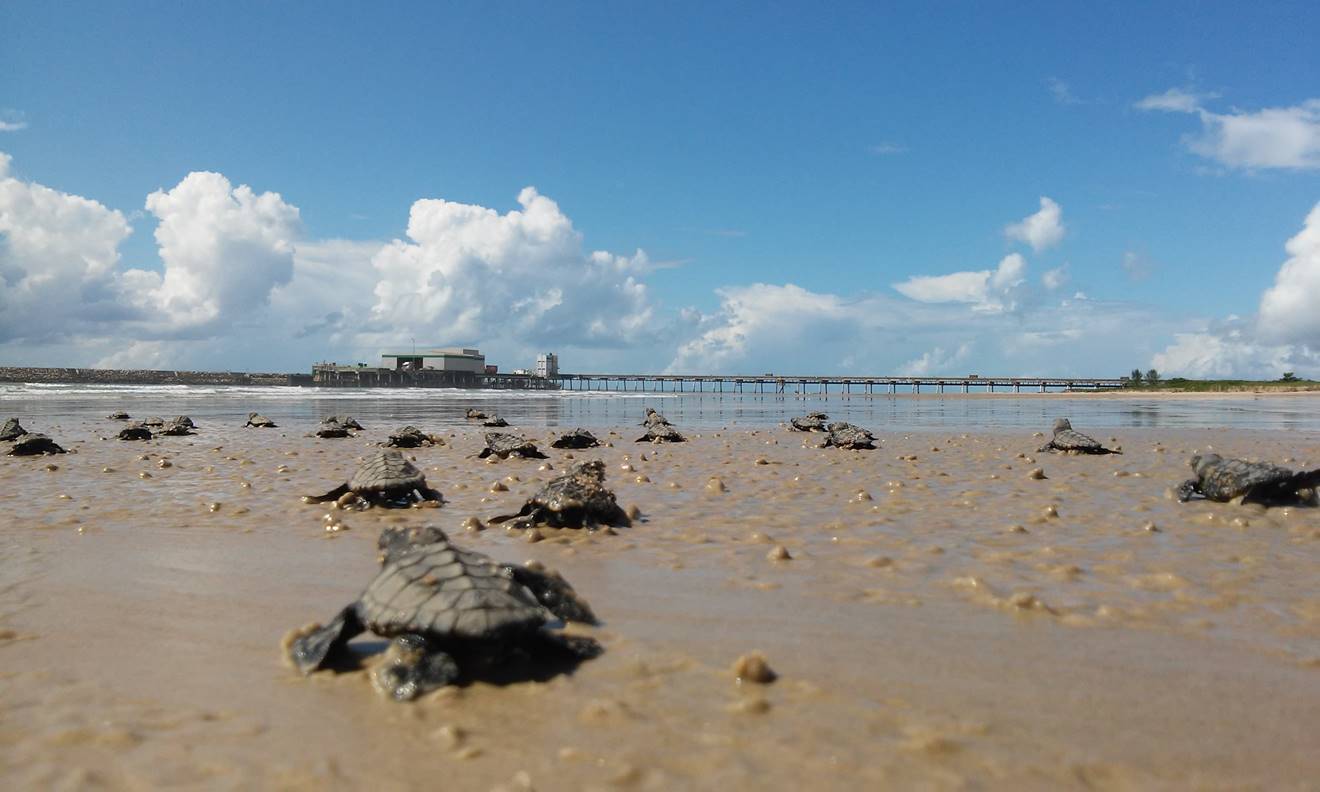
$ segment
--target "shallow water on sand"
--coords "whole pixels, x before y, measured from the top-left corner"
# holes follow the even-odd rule
[[[467,406],[498,414],[520,426],[623,426],[636,424],[644,406],[654,406],[678,424],[695,429],[770,427],[810,410],[828,411],[832,418],[887,430],[917,431],[982,430],[1049,427],[1057,416],[1067,416],[1080,426],[1099,428],[1219,428],[1320,431],[1320,394],[1169,394],[1091,393],[927,395],[757,395],[753,394],[458,390],[454,389],[333,389],[281,387],[105,386],[0,383],[0,411],[52,420],[96,418],[126,406],[138,417],[187,413],[196,418],[216,418],[228,422],[255,409],[277,421],[305,421],[342,413],[385,423],[420,422],[431,428],[467,426],[463,416]]]
[[[1187,475],[1186,458],[1197,447],[1311,468],[1320,464],[1320,433],[1182,428],[1096,430],[1125,453],[1101,458],[1042,455],[1032,431],[896,431],[871,421],[884,447],[862,453],[810,447],[819,438],[760,423],[710,430],[694,418],[689,444],[633,444],[641,402],[628,401],[626,421],[517,420],[550,456],[550,471],[537,460],[477,461],[481,430],[448,418],[419,423],[446,436],[446,445],[409,452],[448,502],[441,509],[336,513],[349,530],[327,534],[322,507],[297,498],[341,483],[397,422],[368,400],[253,407],[284,421],[278,430],[239,429],[247,403],[140,398],[136,401],[43,402],[23,420],[77,453],[43,458],[0,457],[0,775],[9,787],[338,787],[503,789],[868,788],[1313,788],[1320,766],[1314,739],[1320,720],[1320,510],[1174,502],[1168,489]],[[608,650],[567,677],[448,689],[406,706],[380,699],[360,671],[299,676],[279,658],[280,635],[351,602],[376,569],[375,537],[382,526],[439,524],[460,544],[512,563],[534,558],[562,571],[605,621],[588,629]],[[609,486],[643,518],[615,534],[545,530],[543,542],[501,528],[464,532],[463,518],[512,512],[547,479],[576,461],[548,446],[554,424],[582,422],[614,446],[571,453],[607,462]],[[191,413],[199,435],[120,443],[104,413],[122,405],[135,415]],[[321,410],[357,414],[368,431],[344,440],[306,438]],[[759,648],[780,678],[770,685],[738,684],[729,669],[738,656]],[[681,426],[690,402],[660,405]],[[508,399],[496,405],[513,422]]]

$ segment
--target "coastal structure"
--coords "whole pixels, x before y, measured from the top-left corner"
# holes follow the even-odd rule
[[[558,356],[554,353],[545,353],[537,356],[535,372],[536,376],[544,378],[552,378],[557,377],[559,373],[558,362]]]
[[[428,370],[473,373],[486,373],[485,358],[478,349],[452,347],[415,352],[382,352],[380,368],[408,371]]]
[[[332,363],[318,363],[313,366],[311,380],[315,386],[360,388],[383,387],[529,389],[558,389],[558,381],[536,377],[527,371],[516,371],[511,374],[499,374],[497,366],[486,364],[485,356],[476,348],[446,347],[415,351],[382,351],[378,368],[366,364],[344,365]]]
[[[784,394],[828,393],[869,395],[928,392],[944,394],[947,389],[956,392],[1008,393],[1066,391],[1093,391],[1119,389],[1125,384],[1122,378],[993,377],[981,375],[962,377],[938,377],[805,375],[729,375],[573,374],[565,373],[552,378],[564,388],[572,390],[613,390],[628,391]]]

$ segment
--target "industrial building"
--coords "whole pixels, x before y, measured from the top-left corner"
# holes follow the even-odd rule
[[[466,348],[443,348],[418,352],[382,352],[380,367],[386,369],[413,371],[429,370],[481,374],[486,373],[485,358],[478,349]]]
[[[538,356],[536,361],[535,376],[543,378],[550,378],[557,377],[559,372],[558,367],[558,359],[556,353],[545,353]]]

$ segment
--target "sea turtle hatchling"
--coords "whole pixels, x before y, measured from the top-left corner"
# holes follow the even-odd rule
[[[17,418],[11,417],[4,422],[3,426],[0,426],[0,441],[13,441],[24,435],[28,434],[27,430],[22,427]]]
[[[498,415],[492,415],[482,421],[482,426],[486,427],[495,428],[508,427],[509,425],[507,421]]]
[[[140,423],[143,425],[151,428],[164,426],[165,422],[163,418],[157,416],[153,416],[142,420]]]
[[[179,416],[165,423],[160,429],[159,434],[167,436],[183,436],[195,434],[194,429],[196,428],[191,419],[186,416]]]
[[[828,432],[828,415],[821,412],[811,412],[804,416],[796,417],[790,419],[790,430],[804,432]]]
[[[244,427],[267,428],[277,428],[277,424],[272,420],[256,412],[250,412]]]
[[[645,416],[642,425],[646,426],[661,425],[669,425],[670,423],[668,419],[653,408],[647,407],[645,410]]]
[[[475,408],[468,408],[466,411],[466,418],[470,420],[484,420],[488,418],[487,414]]]
[[[115,411],[108,415],[106,419],[113,420],[118,420],[125,421],[130,420],[130,416],[127,412],[120,410],[122,411]]]
[[[61,454],[67,452],[46,435],[38,433],[27,433],[15,440],[6,455],[19,456],[25,456],[47,454]]]
[[[835,422],[828,425],[828,435],[823,445],[853,450],[874,449],[875,438],[870,431],[845,422]]]
[[[667,443],[672,442],[685,442],[686,438],[667,422],[655,422],[647,425],[646,433],[635,442]]]
[[[321,423],[324,425],[329,425],[333,424],[348,429],[360,431],[364,431],[364,427],[351,416],[343,415],[332,415],[323,419]]]
[[[551,443],[552,447],[563,449],[582,449],[601,446],[599,440],[590,432],[579,427],[563,434]]]
[[[314,432],[315,436],[321,438],[343,438],[352,436],[348,429],[344,426],[338,423],[332,422],[322,422]]]
[[[1278,504],[1314,502],[1316,493],[1299,493],[1299,490],[1313,490],[1320,485],[1320,470],[1298,472],[1268,463],[1223,458],[1217,454],[1194,454],[1189,462],[1197,478],[1186,480],[1177,489],[1178,501],[1185,502],[1198,494],[1210,500],[1225,502],[1241,497],[1243,502],[1266,504]]]
[[[431,437],[413,425],[407,425],[393,431],[384,445],[391,447],[410,448],[433,445],[434,442]]]
[[[119,432],[117,436],[119,440],[128,441],[140,441],[151,440],[153,437],[151,430],[141,423],[135,423],[126,427]]]
[[[1060,452],[1076,454],[1118,454],[1122,451],[1105,448],[1094,438],[1076,431],[1072,428],[1069,418],[1058,418],[1053,425],[1053,436],[1051,440],[1040,448],[1038,452]]]
[[[347,482],[320,496],[304,496],[305,503],[339,502],[341,506],[365,508],[372,505],[393,508],[406,508],[423,501],[444,502],[440,492],[427,486],[426,478],[419,469],[406,459],[400,451],[389,450],[379,452],[368,458]]]
[[[518,513],[491,518],[490,523],[499,523],[511,520],[521,526],[545,525],[558,528],[584,528],[594,529],[604,526],[627,526],[631,524],[629,517],[617,503],[614,493],[604,486],[605,464],[600,459],[580,462],[563,474],[552,479],[522,507]]]
[[[519,435],[509,433],[493,432],[487,432],[484,437],[487,446],[479,453],[478,458],[484,458],[494,455],[502,459],[511,457],[544,459],[546,455],[540,451],[534,443]]]
[[[534,663],[527,675],[537,677],[600,655],[602,647],[591,638],[566,635],[550,628],[555,619],[583,618],[594,623],[594,616],[563,579],[536,565],[517,567],[499,564],[482,554],[455,547],[439,528],[387,528],[379,538],[381,568],[356,601],[343,608],[327,626],[313,625],[289,633],[283,644],[291,664],[305,675],[346,659],[348,641],[365,630],[393,640],[384,657],[369,673],[373,684],[382,695],[402,702],[522,658]]]

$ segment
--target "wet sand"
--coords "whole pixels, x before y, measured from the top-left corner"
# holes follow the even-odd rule
[[[528,429],[552,459],[479,462],[480,429],[446,429],[447,445],[408,452],[449,502],[442,508],[335,513],[348,530],[325,531],[326,508],[298,500],[342,482],[393,426],[376,423],[356,439],[306,438],[311,421],[263,431],[238,429],[241,419],[200,421],[200,435],[131,443],[108,439],[120,425],[94,418],[33,425],[77,453],[0,460],[0,775],[8,788],[145,788],[176,784],[224,788],[680,789],[697,788],[1315,788],[1320,772],[1320,510],[1176,502],[1171,496],[1193,448],[1270,459],[1297,467],[1320,465],[1320,440],[1284,432],[1128,429],[1095,433],[1124,447],[1122,456],[1074,457],[1035,453],[1043,439],[1028,432],[878,434],[882,449],[857,452],[807,447],[820,438],[773,428],[700,431],[682,446],[634,444],[639,428],[588,427],[615,446],[568,453],[607,461],[608,485],[643,518],[614,534],[548,530],[538,543],[502,528],[463,531],[463,519],[508,513],[572,459],[548,447],[552,429]],[[330,617],[357,594],[376,570],[375,536],[384,525],[439,524],[459,543],[510,563],[535,558],[564,573],[605,622],[589,632],[608,650],[567,677],[448,689],[405,706],[379,698],[361,671],[300,677],[282,662],[278,643],[287,629]],[[769,685],[735,682],[730,666],[753,649],[762,651],[779,678]]]

